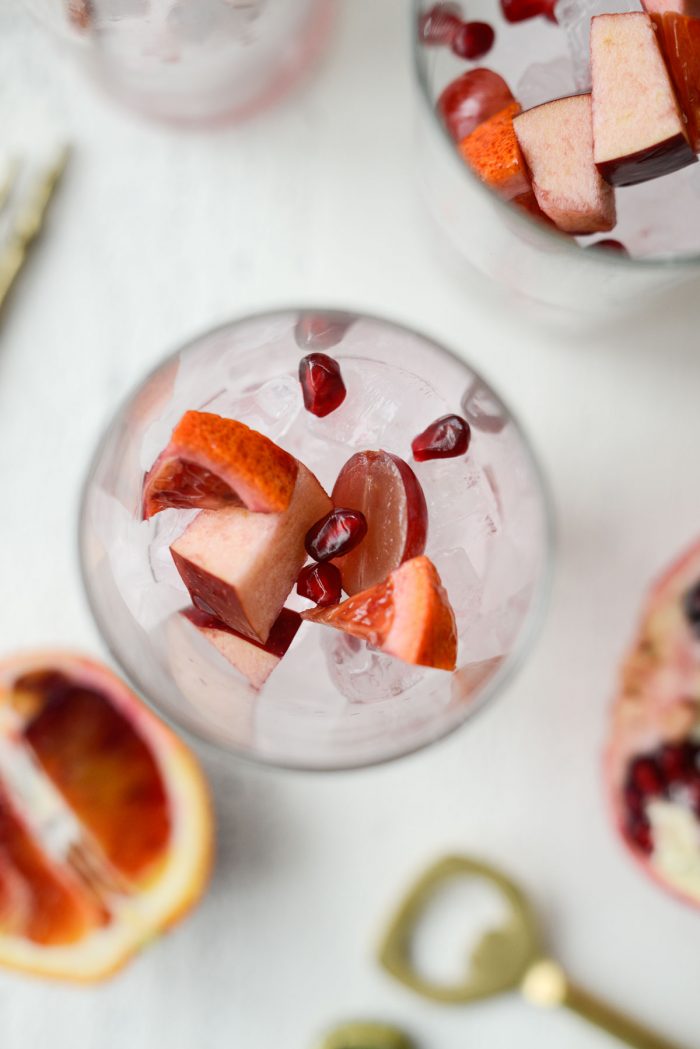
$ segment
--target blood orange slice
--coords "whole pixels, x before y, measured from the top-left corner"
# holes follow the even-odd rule
[[[455,669],[457,649],[457,636],[454,615],[436,568],[426,556],[420,556],[408,561],[391,573],[386,581],[360,593],[337,605],[309,610],[302,613],[302,618],[337,629],[366,641],[387,653],[410,663],[451,671]]]
[[[219,509],[226,506],[243,506],[252,511],[265,512],[280,512],[287,509],[294,489],[298,466],[297,461],[265,436],[235,420],[204,412],[187,411],[174,429],[170,441],[145,477],[143,491],[143,517],[148,518],[166,508],[190,508]]]
[[[207,881],[212,851],[212,822],[207,790],[199,767],[187,748],[106,667],[66,652],[17,656],[0,664],[0,964],[46,976],[79,981],[97,980],[111,974],[144,944],[186,912],[199,898]]]

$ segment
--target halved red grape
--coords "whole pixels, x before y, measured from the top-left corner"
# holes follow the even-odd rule
[[[449,84],[443,91],[437,102],[437,109],[454,141],[460,142],[480,124],[502,110],[515,101],[506,81],[498,74],[484,66],[468,71]]]

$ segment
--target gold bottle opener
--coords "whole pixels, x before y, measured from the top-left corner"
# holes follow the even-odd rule
[[[414,1044],[405,1033],[390,1025],[371,1022],[351,1022],[339,1026],[326,1035],[319,1049],[416,1049]]]
[[[564,1007],[635,1049],[682,1049],[675,1044],[614,1009],[604,1004],[571,983],[559,964],[544,954],[532,909],[520,889],[500,871],[484,863],[468,857],[450,856],[441,860],[427,871],[409,892],[387,929],[379,954],[380,964],[395,978],[415,992],[431,1000],[446,1003],[468,1003],[518,989],[529,1003],[547,1008]],[[482,879],[494,886],[507,904],[508,917],[500,927],[487,931],[472,950],[464,978],[452,984],[435,983],[417,972],[412,956],[414,931],[430,901],[446,883],[458,877]],[[360,1049],[358,1044],[349,1043],[342,1049]],[[361,1049],[373,1049],[374,1045],[366,1042]],[[341,1045],[331,1045],[327,1049],[341,1049]]]

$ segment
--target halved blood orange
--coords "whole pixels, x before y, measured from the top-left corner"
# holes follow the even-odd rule
[[[204,412],[187,411],[173,431],[170,441],[145,477],[143,489],[143,516],[147,519],[165,508],[189,508],[220,509],[226,506],[242,506],[256,512],[281,512],[287,509],[295,486],[298,464],[294,458],[264,435],[235,420]]]
[[[57,653],[21,654],[0,664],[0,964],[46,976],[79,981],[97,980],[111,974],[142,946],[184,914],[199,899],[208,878],[212,853],[212,817],[206,785],[196,760],[180,740],[107,668],[75,654]]]

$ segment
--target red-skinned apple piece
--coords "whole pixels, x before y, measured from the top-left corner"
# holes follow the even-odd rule
[[[645,13],[630,12],[621,14],[599,15],[592,18],[590,43],[592,88],[594,159],[599,172],[612,185],[627,186],[668,174],[695,162],[696,158],[690,146],[685,125],[651,18]]]
[[[482,123],[516,101],[513,96],[506,82],[500,75],[485,67],[470,70],[448,84],[439,97],[437,104],[437,109],[451,135],[456,142],[460,142]]]
[[[562,231],[573,234],[586,234],[611,230],[616,222],[615,202],[612,189],[600,176],[594,164],[591,115],[591,95],[584,94],[558,99],[533,108],[515,117],[514,128],[532,179],[532,185],[539,207]]]
[[[299,463],[295,489],[288,510],[277,514],[255,514],[243,508],[231,507],[216,511],[201,511],[171,547],[172,556],[195,606],[224,621],[227,625],[245,636],[265,642],[306,559],[304,540],[309,527],[332,509],[331,502],[314,475]]]
[[[179,613],[186,619],[247,679],[256,691],[261,688],[288,650],[301,624],[300,614],[284,607],[270,630],[267,640],[263,643],[244,636],[213,616],[194,607]]]
[[[148,518],[168,507],[217,509],[227,506],[243,506],[256,512],[280,512],[288,507],[297,477],[297,461],[262,434],[235,420],[204,412],[187,411],[174,429],[170,441],[145,477],[143,489],[143,517]]]
[[[408,663],[453,671],[456,665],[457,637],[454,614],[436,568],[426,556],[420,556],[405,562],[383,582],[359,593],[338,605],[302,612],[302,618],[334,628],[364,640],[384,652]]]
[[[335,483],[332,494],[334,505],[362,511],[367,524],[367,532],[361,543],[346,555],[334,560],[341,572],[345,592],[352,595],[382,581],[403,562],[423,553],[427,539],[428,513],[424,493],[416,475],[406,462],[392,453],[368,450],[354,454],[342,468]]]

